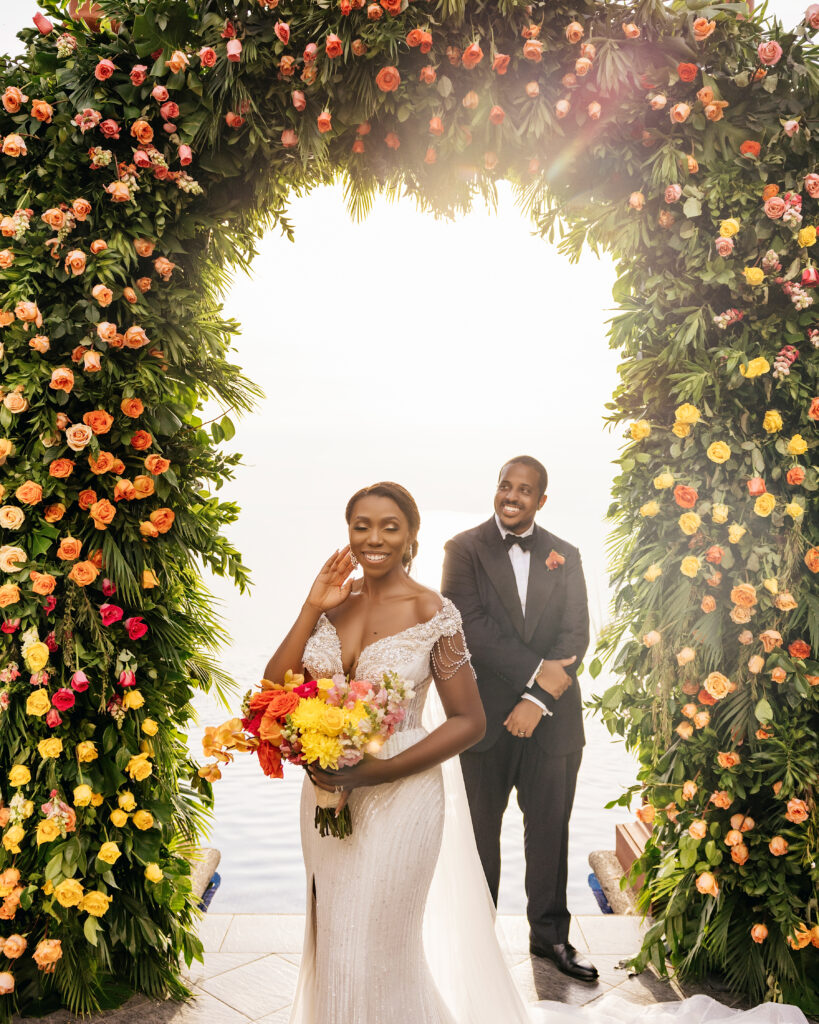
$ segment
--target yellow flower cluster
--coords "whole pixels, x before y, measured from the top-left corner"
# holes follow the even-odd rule
[[[343,751],[341,742],[336,736],[330,736],[316,730],[301,731],[300,738],[303,756],[308,763],[318,762],[323,769],[334,769],[338,767],[338,761]]]

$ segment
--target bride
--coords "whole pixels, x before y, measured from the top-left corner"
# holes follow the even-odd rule
[[[266,666],[265,679],[281,679],[290,668],[315,679],[341,673],[378,683],[391,670],[412,685],[416,695],[404,719],[380,751],[355,766],[329,772],[312,765],[301,796],[301,832],[307,879],[307,915],[304,948],[290,1024],[530,1024],[534,1018],[552,1023],[584,1013],[558,1004],[539,1004],[541,1010],[526,1008],[506,967],[494,930],[494,909],[477,853],[457,754],[476,743],[484,734],[485,720],[457,609],[451,602],[413,580],[408,572],[417,550],[420,515],[412,495],[397,483],[380,483],[357,492],[346,505],[349,545],[329,558],[320,571],[291,630]],[[352,812],[353,832],[348,838],[322,837],[314,825],[315,787],[341,791]],[[644,1008],[652,1023],[665,1014],[688,1024],[732,1015],[732,1011],[701,996],[681,1003]],[[608,999],[606,1008],[587,1012],[593,1024],[637,1016],[632,1005]],[[800,1024],[806,1020],[798,1009],[766,1006],[765,1023]],[[360,564],[364,577],[353,581],[351,573]]]

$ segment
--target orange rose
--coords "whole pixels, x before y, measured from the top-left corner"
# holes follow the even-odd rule
[[[461,59],[464,68],[471,69],[475,67],[483,60],[484,54],[479,44],[474,41],[464,50]]]
[[[147,520],[139,523],[140,534],[144,537],[149,538],[155,538],[159,536],[159,532],[155,525]]]
[[[65,259],[64,266],[65,272],[77,277],[85,271],[87,259],[85,253],[80,250],[71,250],[67,255]]]
[[[155,243],[149,239],[141,238],[136,238],[133,243],[135,250],[139,257],[148,258],[153,254],[155,247]]]
[[[135,497],[139,500],[145,499],[153,494],[155,490],[154,480],[150,477],[145,475],[139,475],[134,478]]]
[[[388,66],[381,69],[378,73],[375,80],[376,85],[381,92],[392,92],[396,90],[400,84],[401,79],[397,68],[392,66]]]
[[[138,398],[123,398],[120,404],[120,408],[123,414],[131,418],[135,418],[141,415],[144,410],[143,402]]]
[[[73,214],[78,221],[84,221],[91,212],[92,210],[92,205],[86,198],[78,198],[73,200],[71,205]]]
[[[112,521],[116,513],[116,507],[107,499],[103,498],[92,505],[89,510],[89,514],[93,520],[95,527],[99,530],[104,530]]]
[[[806,659],[810,657],[811,649],[809,645],[803,640],[799,639],[789,644],[788,649],[789,654],[795,658]]]
[[[717,605],[714,597],[710,595],[705,595],[702,599],[700,607],[704,613],[709,614],[716,610]]]
[[[727,809],[731,807],[732,799],[726,791],[716,791],[711,794],[710,801],[717,807],[721,809]]]
[[[542,58],[543,45],[541,41],[536,39],[530,39],[523,45],[523,55],[525,59],[534,62],[541,62]]]
[[[115,457],[114,463],[112,467],[112,472],[117,475],[121,475],[125,470],[125,466],[121,459]]]
[[[64,516],[66,509],[65,505],[61,503],[54,503],[46,507],[43,512],[44,518],[47,523],[51,523],[59,521]]]
[[[14,493],[17,500],[24,504],[35,505],[42,501],[43,492],[41,486],[33,481],[29,480],[18,486]]]
[[[42,354],[46,353],[50,348],[50,340],[47,336],[37,335],[29,340],[29,347]]]
[[[114,420],[113,416],[103,410],[94,410],[83,414],[83,422],[92,429],[95,435],[103,434],[109,432]]]
[[[808,807],[805,801],[801,799],[794,798],[787,801],[787,810],[785,814],[786,819],[793,823],[798,824],[803,823],[809,817]]]
[[[156,454],[151,454],[145,458],[144,463],[147,470],[154,475],[159,475],[167,471],[170,467],[170,461]]]
[[[171,528],[175,519],[175,513],[169,508],[164,507],[155,510],[149,514],[150,523],[157,529],[159,533],[167,533]]]
[[[742,842],[731,848],[731,858],[733,862],[739,865],[745,864],[749,858],[749,848]]]
[[[787,672],[782,667],[776,667],[770,672],[772,681],[780,685],[786,681],[787,677]]]
[[[138,119],[131,127],[130,131],[132,136],[143,146],[152,142],[154,137],[154,133],[150,124],[145,119]]]
[[[70,536],[66,536],[61,539],[56,555],[56,557],[62,560],[74,560],[78,558],[81,552],[83,542]]]
[[[100,307],[104,308],[110,305],[113,300],[113,292],[103,284],[99,283],[92,288],[91,293],[93,297]]]
[[[154,262],[154,267],[161,278],[166,282],[170,280],[173,272],[176,268],[176,264],[164,257],[158,257]]]
[[[819,548],[813,547],[806,552],[804,559],[805,564],[810,571],[814,573],[819,572]]]
[[[771,653],[776,648],[782,646],[782,636],[777,630],[769,629],[762,632],[759,637],[760,641],[762,642],[765,653]]]
[[[15,391],[6,395],[3,400],[3,404],[8,411],[15,414],[25,412],[28,408],[28,401],[23,394]]]
[[[757,599],[755,587],[751,584],[747,583],[736,585],[730,592],[730,598],[733,603],[742,607],[748,608],[752,607],[757,603]]]
[[[130,442],[131,446],[136,450],[140,451],[145,450],[151,446],[153,442],[152,434],[145,430],[137,430],[133,435]]]
[[[41,220],[54,230],[59,232],[65,225],[66,217],[63,210],[56,208],[50,208],[41,215]]]
[[[696,42],[702,42],[707,38],[715,31],[716,25],[715,21],[707,19],[703,17],[698,17],[693,23],[692,29]]]
[[[800,466],[794,466],[788,470],[786,477],[787,483],[792,486],[797,486],[803,484],[805,477],[805,470]]]
[[[724,109],[728,106],[727,102],[715,100],[705,106],[704,111],[707,119],[714,122],[722,120],[724,113]]]
[[[129,287],[125,287],[123,290],[123,298],[132,305],[138,301],[138,297],[135,292],[133,288]]]
[[[44,596],[52,593],[56,586],[56,579],[53,575],[32,570],[29,575],[33,582],[32,589],[34,593]]]
[[[140,277],[136,282],[138,288],[142,294],[146,294],[147,292],[151,290],[152,284],[152,280],[148,277]]]
[[[94,474],[100,475],[110,471],[114,468],[114,457],[111,452],[104,451],[100,451],[95,459],[94,454],[88,455],[88,461],[89,467]]]
[[[96,255],[108,249],[107,243],[101,239],[97,239],[92,241],[90,246],[90,250],[92,254]]]
[[[776,184],[767,184],[763,190],[762,195],[763,202],[779,194],[780,190],[779,186]]]
[[[133,325],[127,329],[124,335],[124,343],[126,348],[136,349],[140,348],[150,343],[150,340],[142,327],[138,325]]]
[[[0,585],[0,608],[5,608],[20,601],[21,595],[19,587],[15,584],[7,583]]]
[[[87,510],[97,499],[97,493],[92,489],[83,489],[78,496],[78,502],[80,509]]]
[[[28,102],[28,97],[24,95],[19,88],[12,86],[8,86],[5,90],[2,96],[2,103],[5,110],[10,114],[14,114],[18,113],[23,103]]]
[[[734,752],[719,752],[717,756],[717,761],[720,767],[728,769],[734,767],[740,763],[740,758],[738,754]]]
[[[769,844],[769,851],[775,856],[782,856],[788,852],[789,844],[782,836],[774,836]]]
[[[89,559],[94,566],[100,571],[103,567],[103,561],[102,550],[98,548],[89,553]]]
[[[98,336],[100,340],[107,344],[112,342],[115,338],[117,334],[117,325],[111,322],[103,321],[97,325],[96,330]]]
[[[622,29],[625,36],[630,39],[635,39],[640,37],[641,33],[640,27],[633,23],[622,23]]]
[[[60,480],[66,478],[73,472],[75,464],[73,460],[66,458],[60,458],[52,461],[49,465],[49,475]]]
[[[819,420],[819,397],[814,397],[811,402],[808,412],[808,417],[814,421]]]
[[[115,501],[126,500],[134,500],[136,496],[135,488],[132,482],[122,477],[115,485],[113,497]]]
[[[583,25],[576,21],[573,21],[566,26],[565,33],[566,38],[570,44],[575,44],[581,41],[584,34],[584,29]]]
[[[698,499],[698,494],[697,489],[683,485],[677,485],[674,489],[674,498],[676,502],[680,507],[690,509],[694,507]]]
[[[79,586],[83,587],[93,583],[99,574],[97,567],[91,561],[82,561],[75,564],[72,568],[68,578]]]
[[[692,822],[688,829],[688,832],[691,837],[700,840],[706,837],[707,831],[707,823],[703,820],[699,819]]]

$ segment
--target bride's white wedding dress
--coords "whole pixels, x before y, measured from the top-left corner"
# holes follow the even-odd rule
[[[679,1003],[637,1008],[621,999],[609,999],[584,1011],[547,1002],[530,1008],[523,1003],[507,968],[494,931],[494,909],[477,854],[458,758],[393,783],[353,790],[349,799],[354,833],[348,838],[321,837],[314,825],[315,799],[312,783],[305,777],[301,805],[301,832],[307,879],[307,916],[302,961],[290,1024],[521,1024],[589,1021],[593,1024],[622,1021],[632,1024],[645,1014],[653,1024],[698,1024],[736,1017],[734,1012],[702,996]],[[355,677],[379,682],[386,671],[394,671],[414,686],[415,696],[404,720],[376,757],[390,757],[417,742],[444,719],[432,682],[432,665],[439,679],[446,679],[463,663],[466,651],[459,612],[444,598],[441,610],[433,618],[370,644],[361,652]],[[305,649],[302,663],[314,679],[343,672],[340,638],[329,619],[322,615]],[[803,1024],[805,1017],[796,1009],[768,1004],[744,1015],[752,1024]]]

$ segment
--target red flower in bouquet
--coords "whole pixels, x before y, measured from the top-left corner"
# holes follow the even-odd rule
[[[104,626],[108,626],[122,619],[124,613],[122,608],[110,603],[106,603],[100,606],[100,617]]]
[[[269,742],[262,740],[259,745],[256,751],[263,771],[266,776],[280,779],[283,778],[283,773],[281,756],[278,748]]]
[[[129,639],[136,640],[142,638],[148,631],[148,627],[141,616],[132,616],[125,620],[124,624],[128,631]]]

